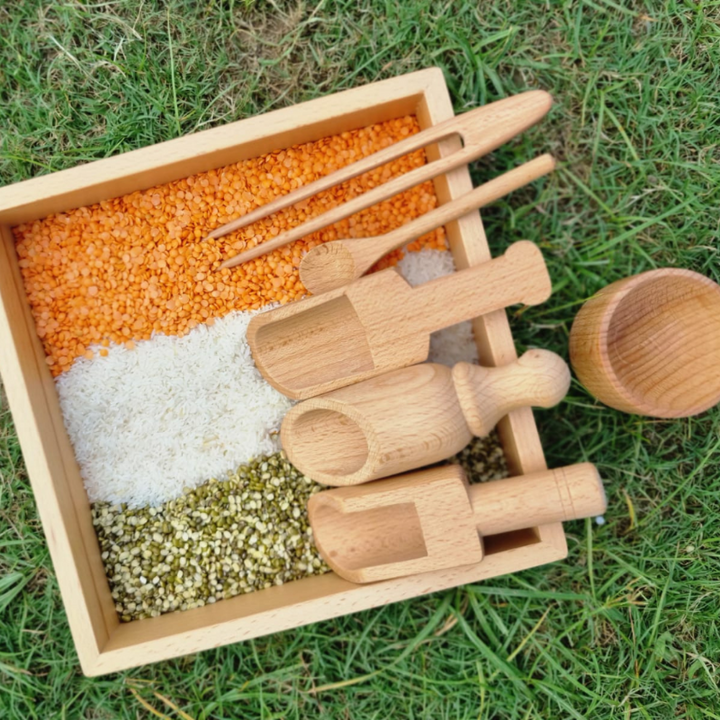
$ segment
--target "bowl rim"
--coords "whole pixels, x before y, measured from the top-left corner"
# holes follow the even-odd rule
[[[682,268],[658,268],[642,272],[620,281],[623,287],[615,291],[612,283],[602,289],[599,294],[612,293],[602,312],[598,329],[600,341],[599,346],[599,357],[602,364],[602,370],[614,391],[630,405],[639,411],[655,417],[674,418],[696,415],[720,403],[720,388],[711,401],[697,403],[693,406],[679,410],[674,410],[666,406],[648,401],[646,397],[631,388],[621,380],[610,357],[608,340],[610,328],[616,312],[627,297],[645,284],[673,278],[682,278],[715,291],[720,304],[720,285],[710,278],[693,270]]]

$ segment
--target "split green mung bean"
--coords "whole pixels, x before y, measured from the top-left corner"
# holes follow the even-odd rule
[[[240,594],[268,588],[329,571],[314,545],[306,508],[309,496],[325,488],[305,476],[290,464],[282,452],[242,466],[223,480],[214,479],[174,500],[157,507],[134,509],[108,503],[95,503],[92,508],[93,523],[99,539],[103,561],[118,615],[125,622],[198,607]],[[476,438],[462,451],[449,460],[463,465],[470,482],[480,482],[504,477],[508,474],[503,450],[494,432],[488,438]]]
[[[448,461],[460,464],[464,469],[470,483],[482,482],[504,478],[509,474],[503,449],[496,431],[485,437],[476,437],[461,451]]]
[[[107,503],[94,503],[92,510],[93,521],[100,543],[102,557],[119,617],[125,621],[157,616],[171,611],[195,608],[243,593],[259,590],[329,571],[314,545],[306,509],[307,501],[312,494],[323,489],[292,466],[281,452],[249,463],[222,480],[214,479],[174,500],[157,507],[134,509]]]

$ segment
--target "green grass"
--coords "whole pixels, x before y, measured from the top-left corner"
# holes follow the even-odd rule
[[[630,274],[661,266],[689,267],[720,281],[717,243],[720,176],[717,91],[720,86],[720,4],[716,2],[486,2],[347,0],[318,3],[257,3],[228,0],[92,2],[27,0],[0,8],[0,174],[5,184],[433,64],[443,67],[457,112],[533,86],[549,89],[558,101],[547,122],[472,167],[476,183],[546,150],[562,161],[558,173],[483,212],[494,251],[521,237],[540,242],[548,260],[556,291],[547,304],[512,315],[519,350],[532,343],[566,354],[569,328],[579,305],[601,286]],[[663,422],[620,414],[599,405],[575,383],[565,404],[537,415],[549,461],[553,466],[590,459],[606,478],[609,506],[604,527],[588,521],[568,523],[569,558],[554,565],[125,673],[92,680],[81,676],[9,413],[3,401],[0,458],[0,716],[11,718],[151,718],[141,699],[168,717],[357,718],[717,718],[720,651],[719,410],[689,420]],[[186,713],[182,716],[159,696],[168,698]]]

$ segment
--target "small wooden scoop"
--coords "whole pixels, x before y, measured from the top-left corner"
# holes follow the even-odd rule
[[[229,268],[255,258],[319,230],[410,188],[468,163],[490,152],[539,121],[551,108],[552,98],[547,92],[535,90],[494,102],[445,121],[409,137],[281,197],[211,232],[207,238],[217,238],[248,225],[321,192],[414,151],[458,134],[463,139],[463,147],[447,156],[392,179],[328,211],[289,231],[226,260],[220,267]]]
[[[482,537],[550,523],[599,515],[606,510],[605,493],[598,472],[592,464],[585,463],[469,486],[461,466],[450,465],[412,473],[359,486],[339,488],[312,495],[308,503],[309,517],[316,546],[327,563],[338,575],[352,582],[365,583],[476,563],[484,559]]]
[[[532,242],[522,241],[512,245],[503,256],[413,288],[393,269],[366,276],[348,286],[255,316],[248,325],[247,339],[257,367],[266,380],[283,394],[294,399],[306,399],[399,368],[422,362],[428,358],[430,333],[465,320],[518,303],[534,305],[545,301],[551,295],[551,282],[540,251]]]
[[[461,362],[452,369],[439,364],[423,363],[384,374],[299,403],[286,414],[281,430],[282,445],[291,463],[315,481],[332,486],[354,485],[408,471],[442,461],[463,449],[474,436],[486,436],[500,419],[516,408],[529,406],[550,407],[564,399],[570,384],[570,370],[558,355],[546,350],[532,348],[517,360],[501,367],[488,368]]]
[[[362,276],[383,256],[430,231],[494,201],[552,171],[556,164],[551,155],[545,154],[514,169],[490,181],[459,198],[443,205],[382,236],[353,239],[342,239],[325,243],[314,248],[302,259],[300,266],[300,279],[307,289],[315,295],[343,286]]]

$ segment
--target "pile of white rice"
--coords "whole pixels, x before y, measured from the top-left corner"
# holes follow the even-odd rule
[[[263,380],[253,363],[245,337],[248,322],[255,313],[235,312],[215,321],[212,326],[200,325],[183,337],[158,335],[147,341],[138,342],[133,350],[112,346],[107,357],[90,360],[80,358],[56,380],[65,424],[72,442],[90,500],[128,503],[131,507],[156,505],[179,496],[185,488],[193,488],[213,477],[221,476],[259,455],[270,454],[279,450],[277,434],[283,417],[292,403]]]

